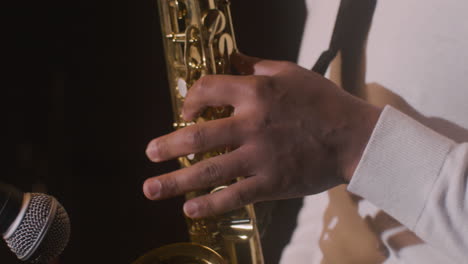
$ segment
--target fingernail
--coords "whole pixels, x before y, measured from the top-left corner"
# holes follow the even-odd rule
[[[192,217],[192,218],[196,216],[198,209],[198,205],[194,202],[189,202],[191,201],[184,203],[184,209],[183,207],[184,212],[188,217]]]
[[[161,188],[162,186],[160,181],[158,180],[154,180],[149,182],[145,185],[146,187],[146,191],[149,198],[153,199],[157,199],[160,195]]]
[[[155,162],[161,161],[158,155],[158,150],[155,144],[150,144],[147,149],[146,151],[146,155],[147,155],[149,159]]]

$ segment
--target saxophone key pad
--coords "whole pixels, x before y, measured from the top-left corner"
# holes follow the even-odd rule
[[[187,84],[185,80],[181,78],[180,77],[177,81],[177,87],[179,94],[182,98],[185,98],[187,96],[188,90]]]

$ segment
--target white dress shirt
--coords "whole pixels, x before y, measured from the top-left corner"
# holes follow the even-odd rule
[[[426,243],[408,247],[398,252],[391,251],[386,263],[468,263],[468,144],[462,142],[468,142],[468,62],[468,1],[456,0],[379,0],[369,35],[367,50],[367,67],[366,82],[376,84],[381,90],[369,91],[371,101],[374,96],[380,103],[387,94],[391,94],[399,100],[388,99],[396,107],[387,106],[381,116],[350,184],[348,190],[367,199],[359,204],[360,216],[372,215],[382,209],[418,235]],[[328,195],[324,193],[306,198],[298,218],[298,224],[290,243],[283,252],[281,264],[319,264],[323,256],[318,245],[323,226],[323,214],[328,204]],[[327,48],[331,35],[340,0],[307,0],[309,13],[299,60],[300,65],[310,68],[321,52]],[[382,234],[382,240],[391,233],[399,230],[391,230],[386,234]]]

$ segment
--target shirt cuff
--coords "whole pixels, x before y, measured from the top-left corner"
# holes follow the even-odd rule
[[[427,198],[435,182],[438,177],[447,155],[454,144],[453,141],[437,133],[390,106],[385,106],[356,170],[348,187],[349,191],[363,197],[392,216],[410,229],[414,228],[425,206]]]

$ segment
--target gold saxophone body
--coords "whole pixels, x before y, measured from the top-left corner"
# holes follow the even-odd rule
[[[186,123],[181,116],[181,111],[188,89],[202,76],[214,74],[231,74],[230,56],[237,50],[230,9],[230,2],[226,0],[157,0],[161,22],[174,116],[174,128],[179,129],[197,123],[231,116],[233,112],[232,107],[219,107],[206,109],[194,123]],[[264,264],[259,234],[253,204],[248,206],[221,216],[203,219],[192,219],[186,218],[191,243],[183,243],[166,246],[152,251],[136,260],[133,264],[190,264],[239,264]],[[181,166],[186,167],[208,158],[227,153],[229,149],[228,148],[206,153],[195,154],[179,158]],[[186,199],[221,191],[233,182],[210,189],[186,194]]]

